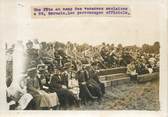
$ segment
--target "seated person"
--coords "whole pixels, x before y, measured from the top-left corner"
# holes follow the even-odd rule
[[[136,62],[136,70],[139,76],[140,75],[149,73],[148,69],[144,63],[140,60]]]
[[[135,65],[135,61],[134,60],[129,64],[127,66],[127,73],[130,77],[131,82],[132,81],[136,81],[137,79],[137,74]]]
[[[90,65],[88,66],[86,66],[85,71],[84,69],[86,79],[86,83],[92,95],[98,97],[99,100],[101,100],[102,94],[103,96],[102,90],[99,83],[95,80],[94,79],[95,75],[93,70]]]
[[[40,88],[40,91],[39,91],[42,96],[43,94],[41,101],[40,107],[44,109],[49,109],[53,108],[55,109],[57,105],[58,107],[59,103],[59,102],[57,94],[55,92],[53,93],[50,92],[49,87],[49,77],[46,65],[42,64],[38,65],[38,76]]]
[[[56,92],[58,96],[60,104],[61,109],[62,108],[66,108],[65,109],[73,104],[74,104],[78,105],[78,101],[72,92],[67,89],[62,83],[61,78],[62,80],[60,72],[58,69],[56,69],[55,74],[52,75],[51,80],[49,85],[51,93],[52,92]]]
[[[28,69],[27,85],[27,91],[33,96],[32,107],[33,110],[38,110],[46,108],[48,109],[53,107],[57,105],[58,103],[57,95],[56,93],[52,94],[46,92],[42,89],[42,85],[45,84],[46,84],[46,82],[45,78],[41,78],[41,79],[37,77],[37,72],[36,68],[30,68],[32,69]]]
[[[33,98],[31,94],[27,93],[26,88],[26,86],[24,82],[25,78],[25,76],[21,76],[21,80],[20,78],[19,84],[15,82],[14,82],[10,85],[11,86],[7,88],[7,102],[10,102],[8,103],[9,105],[9,109],[12,110],[25,110],[29,107],[28,106]]]
[[[79,67],[79,69],[77,73],[76,74],[76,78],[78,79],[79,87],[79,97],[81,98],[81,102],[84,104],[86,104],[86,103],[89,99],[94,100],[98,98],[94,96],[93,96],[89,90],[87,85],[86,82],[85,72],[84,69]]]

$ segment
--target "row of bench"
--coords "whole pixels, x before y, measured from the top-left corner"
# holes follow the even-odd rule
[[[126,73],[126,69],[127,71],[126,67],[121,67],[117,68],[107,69],[102,69],[97,71],[99,76],[100,81],[105,84],[105,87],[111,86],[115,86],[121,84],[128,83],[130,79],[130,78]],[[149,81],[154,79],[158,79],[159,77],[159,72],[153,72],[155,73],[148,74],[138,75],[137,77],[137,81],[140,82],[144,82]]]

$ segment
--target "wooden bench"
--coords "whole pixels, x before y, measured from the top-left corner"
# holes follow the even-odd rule
[[[159,77],[159,72],[153,72],[155,73],[148,74],[138,75],[137,80],[139,82],[145,82],[150,81],[156,79],[160,78]]]
[[[128,77],[122,77],[117,79],[107,80],[102,81],[100,82],[104,83],[105,87],[114,86],[126,83],[128,83],[128,82],[130,78]]]
[[[108,78],[101,79],[101,82],[105,84],[105,87],[114,86],[119,85],[124,83],[128,83],[130,79],[131,78],[127,75],[126,75],[122,77],[118,77],[119,78],[115,77],[110,79],[111,78],[107,79]],[[138,75],[137,78],[137,82],[141,83],[144,82],[150,81],[156,79],[160,78],[159,77],[159,72],[155,72],[155,73],[148,74]],[[117,74],[115,75],[117,76]]]
[[[102,80],[100,81],[105,80],[109,80],[118,79],[119,78],[129,76],[125,73],[119,73],[117,74],[111,74],[107,75],[99,76],[99,80]]]
[[[118,68],[104,69],[97,70],[97,74],[100,76],[112,74],[122,73],[126,73],[127,68],[125,67],[118,67]]]

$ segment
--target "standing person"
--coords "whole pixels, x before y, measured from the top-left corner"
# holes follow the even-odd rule
[[[26,52],[26,65],[24,65],[28,67],[24,69],[27,69],[33,67],[35,67],[38,63],[39,62],[38,57],[38,50],[33,48],[33,42],[29,40],[26,44],[27,49]]]
[[[40,63],[45,63],[47,59],[48,57],[49,59],[47,48],[47,43],[45,42],[41,42],[40,44],[40,48],[38,52],[40,61]]]
[[[53,44],[48,44],[48,55],[50,58],[54,58],[54,49]]]
[[[60,54],[59,56],[58,50],[55,50],[54,55],[55,59],[57,62],[57,67],[59,68],[63,67],[63,58]]]
[[[34,39],[33,42],[34,48],[38,50],[40,49],[40,47],[38,39]]]

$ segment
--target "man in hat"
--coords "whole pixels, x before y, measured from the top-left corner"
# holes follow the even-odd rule
[[[48,91],[49,83],[48,85],[50,78],[50,77],[48,73],[47,66],[44,64],[40,64],[37,66],[38,72],[37,77],[38,75],[40,85],[40,89],[42,89]],[[45,79],[45,83],[43,83],[43,85],[40,83],[44,81]]]
[[[68,89],[68,80],[70,79],[70,75],[68,71],[68,70],[71,66],[71,63],[69,61],[67,64],[66,62],[64,66],[61,70],[62,74],[61,72],[61,79],[62,85],[65,85]]]
[[[128,51],[124,51],[122,55],[123,60],[123,64],[126,66],[131,63],[131,62],[133,59],[131,56]]]
[[[39,53],[39,57],[42,62],[44,62],[45,58],[46,58],[50,57],[48,56],[47,47],[47,43],[45,42],[41,42],[40,44],[40,48],[38,52]]]
[[[40,88],[39,80],[38,80],[37,76],[37,72],[36,68],[32,68],[28,69],[28,71],[27,76],[28,74],[27,81],[27,92],[31,94],[33,96],[32,107],[33,110],[39,110],[40,109],[40,105],[41,97],[39,92]]]
[[[33,42],[29,40],[26,44],[27,49],[26,52],[26,65],[24,66],[28,67],[25,69],[30,68],[34,65],[35,67],[37,65],[39,61],[38,58],[38,50],[33,48]]]
[[[63,67],[63,58],[60,54],[59,56],[58,50],[55,50],[54,55],[55,59],[57,62],[57,64],[58,68]]]

